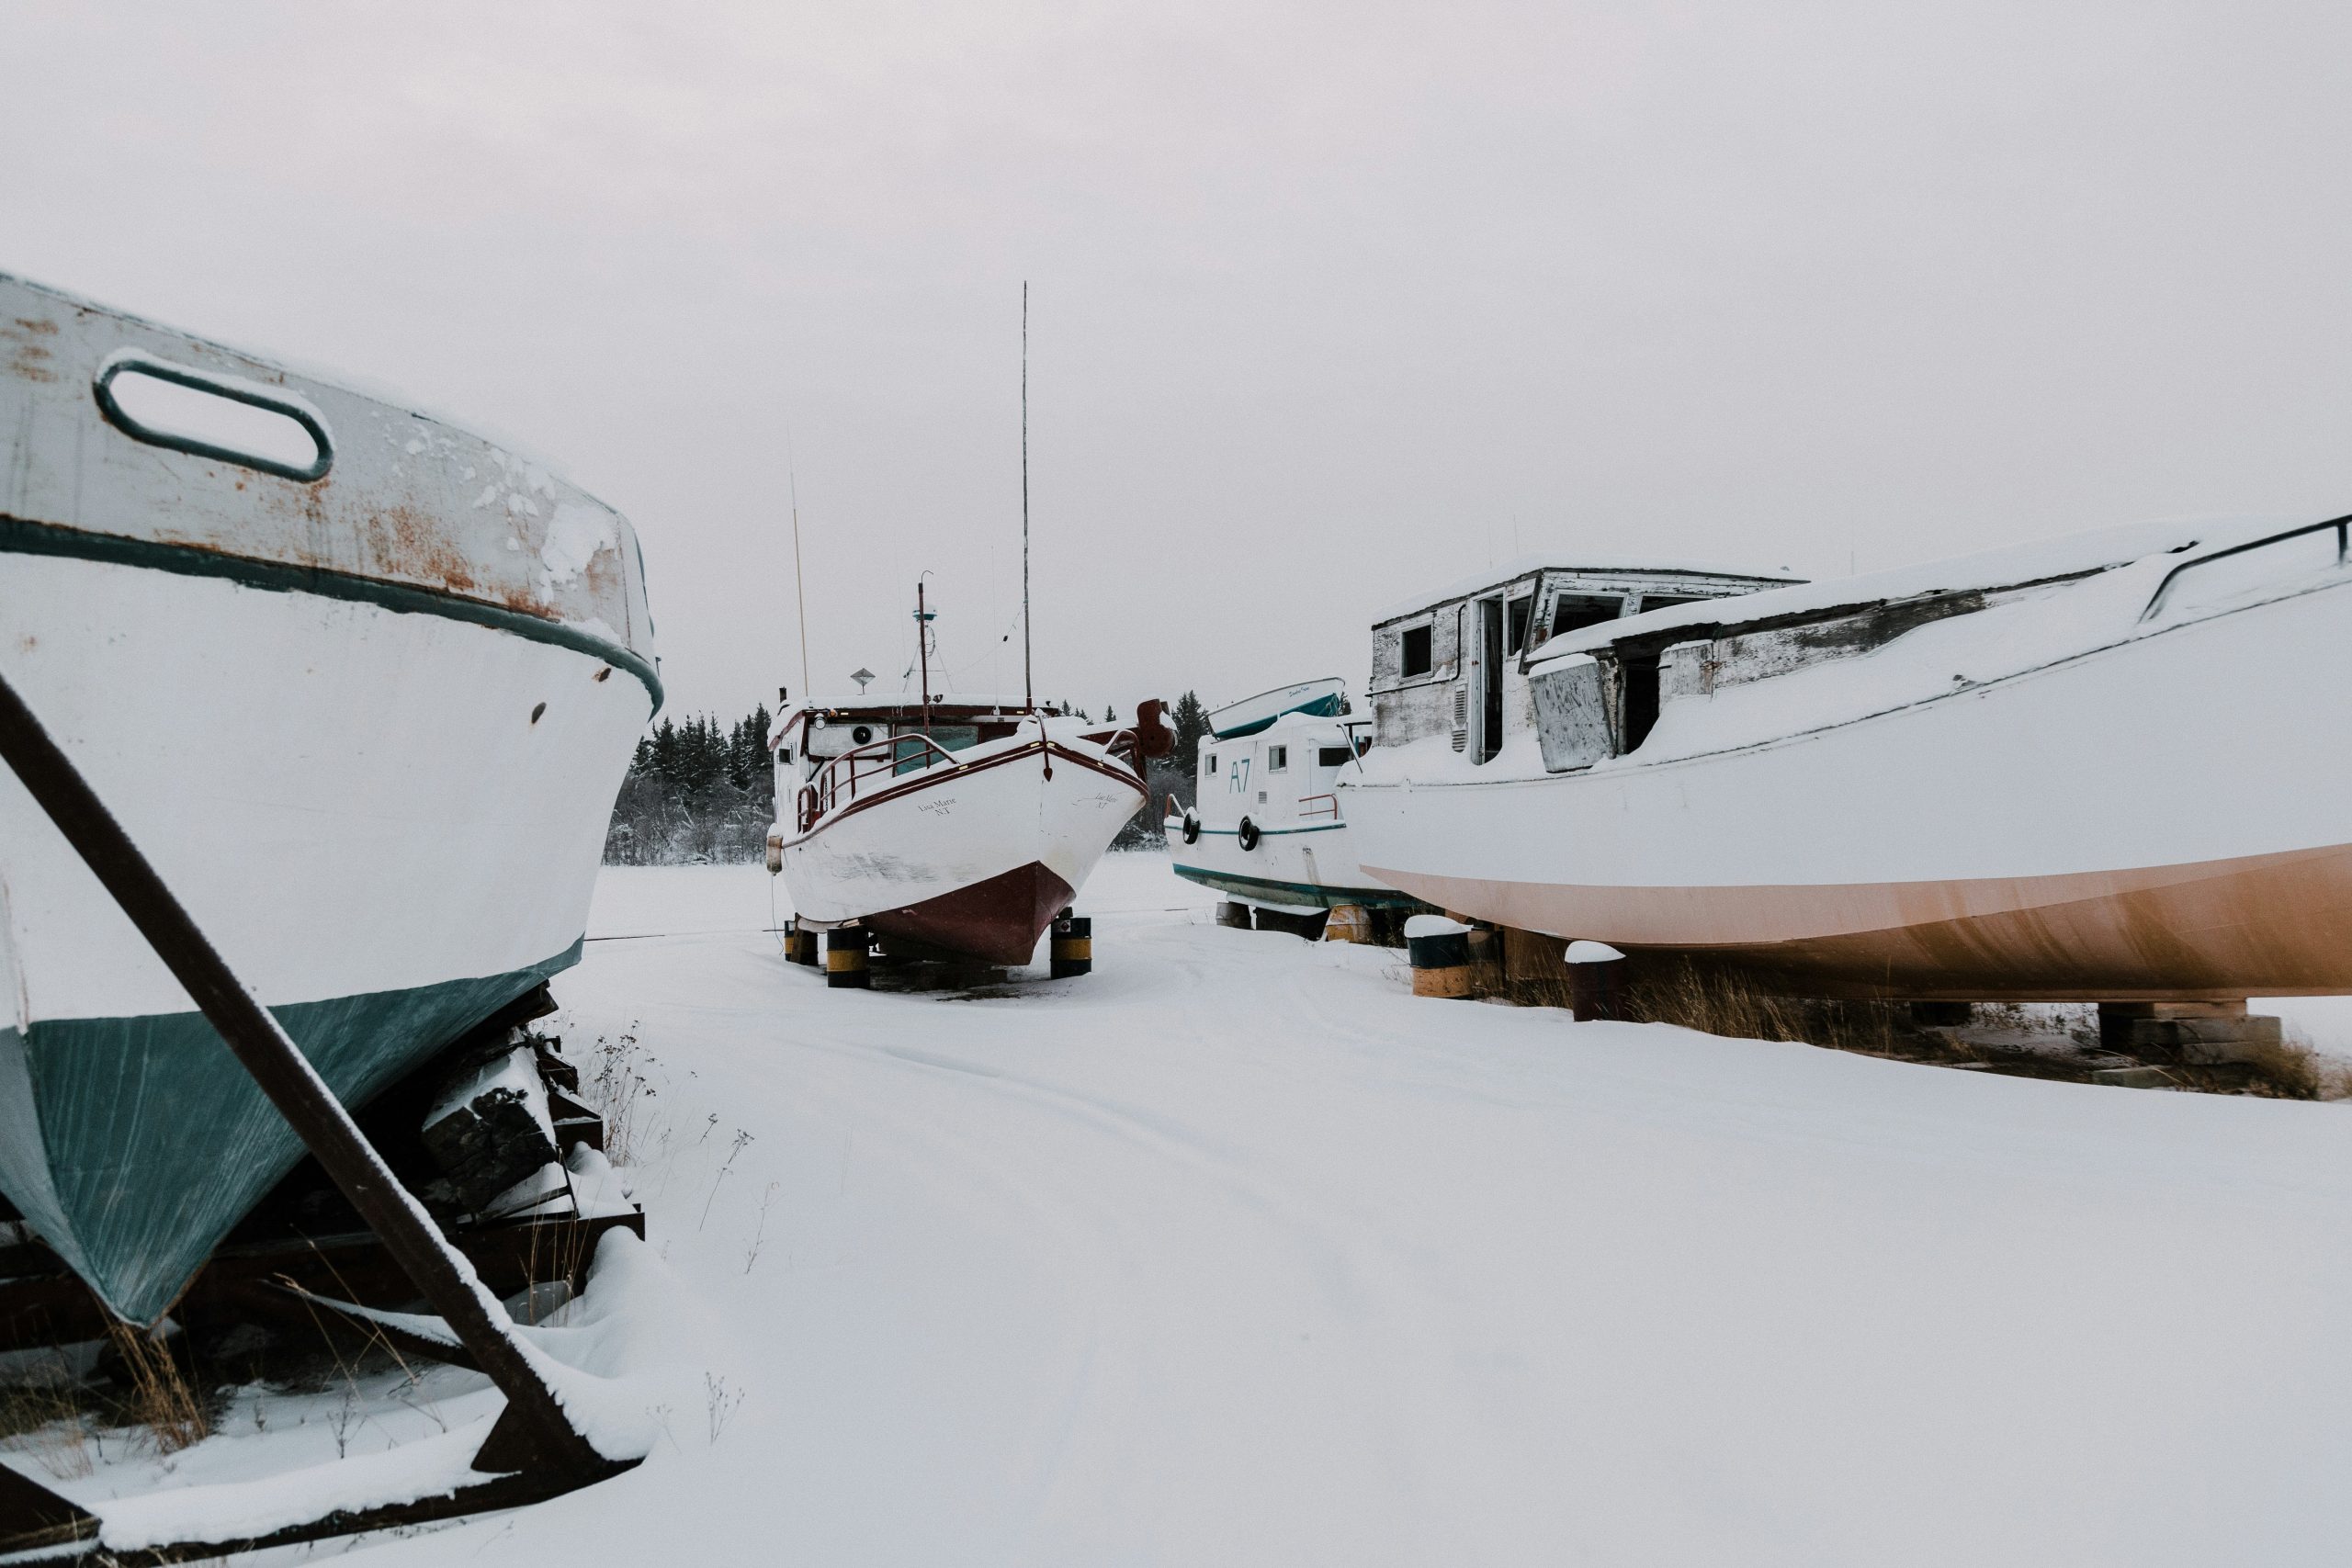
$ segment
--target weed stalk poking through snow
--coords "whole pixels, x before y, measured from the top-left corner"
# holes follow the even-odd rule
[[[749,1276],[763,1247],[765,1220],[780,1184],[772,1180],[768,1185],[763,1195],[754,1236],[748,1249],[744,1272]]]
[[[740,1407],[745,1396],[743,1390],[730,1391],[725,1378],[706,1372],[706,1386],[709,1439],[714,1445],[723,1431],[724,1427]]]
[[[738,1129],[727,1159],[718,1170],[697,1227],[698,1231],[706,1224],[710,1209],[720,1185],[743,1150],[753,1138],[753,1134],[742,1129]]]

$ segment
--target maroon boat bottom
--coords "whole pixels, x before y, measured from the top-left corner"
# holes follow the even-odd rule
[[[1038,941],[1058,912],[1070,904],[1075,889],[1040,863],[1034,863],[917,904],[872,913],[863,921],[877,932],[1007,966],[1026,964],[1034,955]]]

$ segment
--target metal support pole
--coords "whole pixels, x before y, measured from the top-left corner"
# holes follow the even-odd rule
[[[405,1191],[292,1040],[228,966],[111,814],[5,679],[0,677],[0,755],[187,992],[230,1049],[508,1402],[474,1466],[484,1471],[529,1471],[590,1480],[623,1468],[601,1456],[568,1420],[557,1397],[530,1365],[489,1296],[419,1204]]]

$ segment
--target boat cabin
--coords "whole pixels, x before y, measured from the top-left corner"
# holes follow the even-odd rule
[[[1204,735],[1198,744],[1196,798],[1201,818],[1214,829],[1230,829],[1247,815],[1261,829],[1306,822],[1340,820],[1336,787],[1343,773],[1371,744],[1369,719],[1297,713],[1281,716],[1267,727],[1239,735]]]
[[[1797,578],[1685,565],[1598,567],[1545,556],[1516,560],[1388,610],[1374,626],[1370,694],[1374,744],[1398,747],[1442,734],[1475,761],[1488,761],[1501,750],[1506,734],[1533,728],[1534,715],[1526,666],[1550,641],[1627,616],[1679,605],[1791,585]],[[1654,680],[1649,716],[1656,716]]]
[[[918,771],[947,753],[1012,737],[1023,723],[1034,724],[1035,716],[1061,717],[1066,710],[1047,702],[1030,709],[1019,697],[958,696],[933,703],[926,708],[918,699],[881,701],[865,697],[808,704],[781,716],[770,738],[779,812],[831,763],[856,754],[847,768],[861,780],[867,775],[893,776]],[[852,787],[857,779],[844,779],[844,787]]]

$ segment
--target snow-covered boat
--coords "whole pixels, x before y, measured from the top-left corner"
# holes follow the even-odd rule
[[[1348,799],[1368,868],[1445,908],[1510,926],[1642,951],[1715,955],[1773,973],[1816,993],[2164,1002],[2352,991],[2352,796],[2338,786],[2352,761],[2352,705],[2334,666],[2352,636],[2347,524],[2154,524],[1634,616],[1555,639],[1521,660],[1502,742],[1487,756],[1411,732],[1374,749]]]
[[[533,463],[447,423],[164,327],[0,276],[0,667],[235,970],[269,1005],[335,1092],[355,1106],[577,960],[610,808],[637,735],[661,701],[638,547],[625,519]],[[291,1130],[11,773],[0,769],[0,1191],[118,1314],[154,1320],[221,1237],[301,1155]]]
[[[1142,758],[1164,753],[1167,734],[1157,702],[1143,704],[1132,728],[1099,726],[1021,699],[958,696],[929,703],[858,700],[806,705],[781,716],[772,736],[781,820],[771,836],[771,868],[781,872],[797,919],[818,929],[855,923],[913,946],[1010,965],[1028,964],[1046,929],[1071,902],[1119,830],[1147,801]]]
[[[1373,910],[1417,910],[1419,900],[1366,877],[1356,863],[1337,785],[1356,771],[1358,755],[1371,740],[1369,718],[1347,717],[1344,682],[1329,679],[1279,689],[1217,710],[1208,716],[1209,733],[1197,743],[1195,806],[1185,809],[1171,795],[1164,826],[1177,874],[1226,894],[1235,901],[1287,914],[1305,914],[1349,906]]]
[[[1255,735],[1284,716],[1295,715],[1331,718],[1348,712],[1345,682],[1339,677],[1329,677],[1271,690],[1221,707],[1207,716],[1212,735],[1222,740]]]

